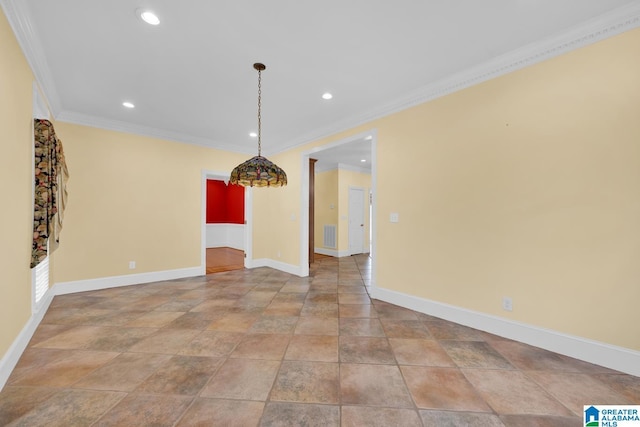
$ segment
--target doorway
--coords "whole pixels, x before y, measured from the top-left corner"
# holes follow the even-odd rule
[[[211,171],[202,171],[201,176],[201,274],[209,274],[215,272],[227,271],[251,267],[252,247],[252,188],[244,187],[244,195],[239,196],[244,199],[244,210],[243,219],[237,219],[233,224],[208,224],[207,217],[208,180],[222,180],[224,185],[228,185],[229,174]]]
[[[244,187],[232,184],[225,180],[213,179],[207,179],[207,210],[206,214],[207,230],[206,273],[208,274],[244,268],[244,213],[245,209],[244,196]]]
[[[314,213],[309,212],[310,204],[309,169],[309,158],[318,159],[316,166],[316,172],[320,173],[322,160],[334,162],[335,168],[358,171],[368,166],[370,176],[371,206],[365,202],[365,197],[369,196],[368,190],[359,188],[364,193],[360,210],[364,216],[364,208],[369,209],[370,226],[366,228],[366,220],[357,223],[363,237],[362,242],[355,250],[361,253],[365,252],[365,241],[369,240],[372,271],[372,277],[369,284],[374,285],[376,246],[375,232],[376,220],[376,201],[375,197],[376,181],[376,145],[377,135],[374,129],[333,143],[318,147],[302,153],[302,181],[300,235],[300,268],[302,276],[308,276],[309,246],[309,216]],[[323,225],[333,223],[342,224],[343,229],[348,229],[348,209],[347,194],[344,195],[345,204],[343,208],[344,215],[339,215],[332,221],[316,221],[316,232],[322,236]],[[334,256],[345,256],[350,255],[349,242],[345,242],[344,250],[334,250]],[[316,215],[319,209],[338,209],[338,202],[319,206],[316,199]],[[316,198],[319,190],[318,184],[316,181]],[[354,184],[360,186],[364,184]],[[365,237],[364,233],[368,233]]]

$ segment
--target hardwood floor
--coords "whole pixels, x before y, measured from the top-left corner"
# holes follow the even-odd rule
[[[206,274],[216,273],[236,270],[240,270],[244,268],[244,251],[239,250],[227,247],[221,247],[219,248],[207,248],[206,253]]]
[[[243,251],[227,247],[220,247],[218,248],[207,248],[206,257],[206,274],[218,273],[228,271],[240,270],[244,268],[244,253]],[[315,254],[315,257],[319,260],[330,258],[333,258],[327,255]]]

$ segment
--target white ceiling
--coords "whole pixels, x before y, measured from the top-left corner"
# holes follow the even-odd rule
[[[367,135],[352,140],[340,145],[323,149],[310,155],[310,158],[316,159],[315,169],[316,173],[339,168],[365,173],[372,173],[372,135]]]
[[[269,155],[365,122],[615,34],[640,26],[640,0],[395,0],[328,0],[311,2],[296,0],[141,0],[134,2],[127,0],[0,0],[3,8],[49,102],[54,117],[59,120],[131,132],[251,154],[256,152],[256,141],[247,134],[256,129],[257,75],[251,64],[262,61],[268,67],[263,73],[262,143],[264,152]],[[134,12],[140,7],[152,9],[162,21],[156,28],[141,21]],[[335,96],[328,102],[320,97],[327,90]],[[124,100],[136,104],[132,110],[121,107]]]

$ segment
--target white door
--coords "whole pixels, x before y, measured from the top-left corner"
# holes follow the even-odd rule
[[[364,241],[365,233],[364,220],[365,216],[364,205],[364,198],[365,192],[363,188],[354,188],[350,187],[348,201],[349,205],[348,212],[348,225],[349,251],[350,255],[359,254],[364,253]]]

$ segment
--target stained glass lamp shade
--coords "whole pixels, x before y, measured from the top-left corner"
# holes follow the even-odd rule
[[[232,172],[230,178],[230,182],[238,185],[245,186],[266,187],[264,186],[274,187],[278,187],[287,185],[287,174],[279,167],[266,158],[259,155],[248,160],[237,166]]]
[[[279,187],[287,185],[287,175],[282,169],[261,155],[261,72],[266,69],[265,64],[257,63],[252,66],[258,71],[258,155],[244,162],[233,169],[230,176],[230,182],[241,186],[270,187]]]

